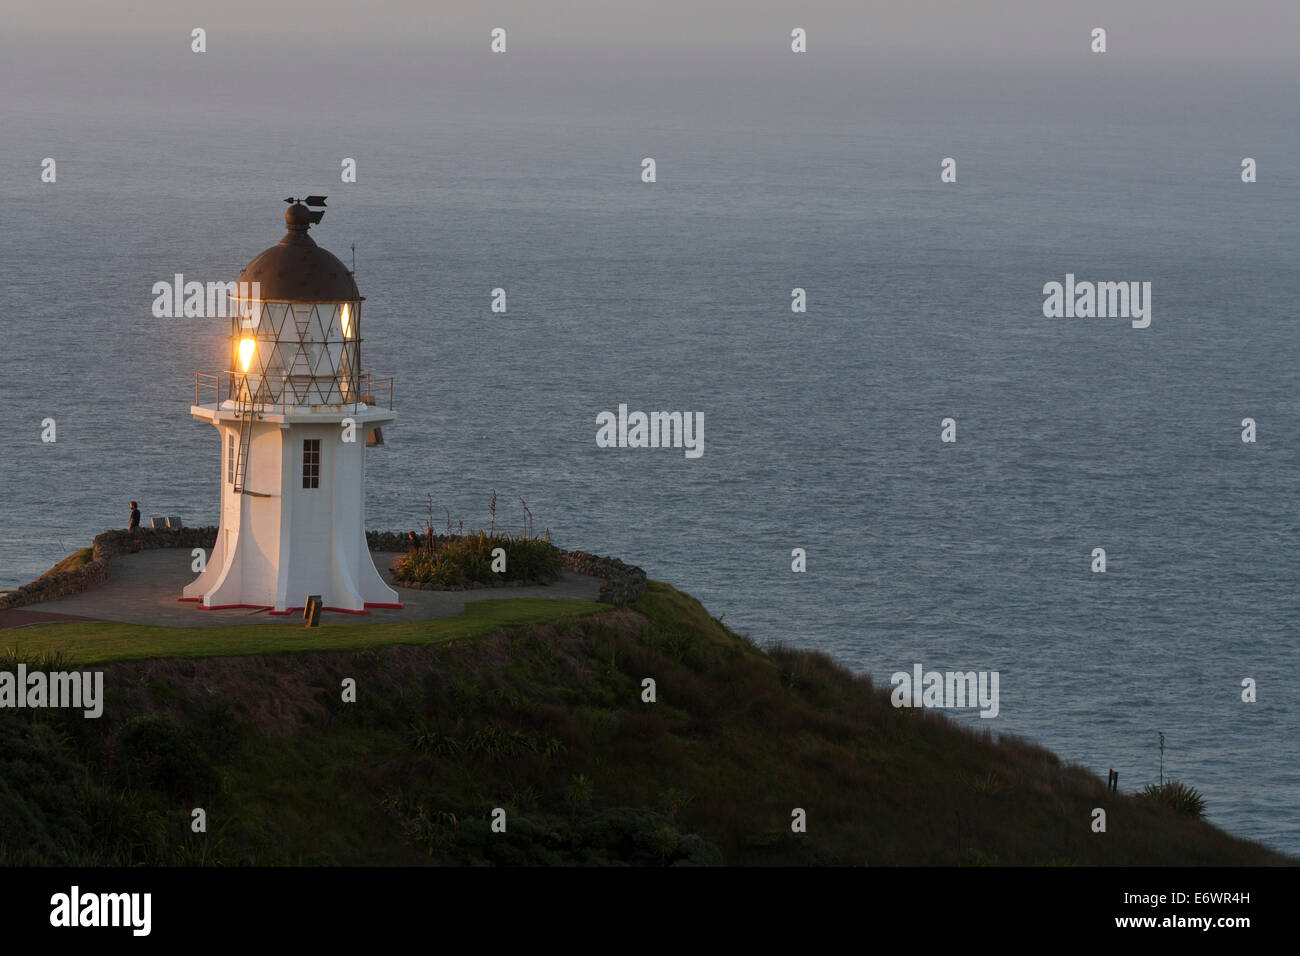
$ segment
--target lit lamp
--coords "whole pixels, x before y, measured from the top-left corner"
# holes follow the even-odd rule
[[[265,401],[267,397],[264,385],[264,371],[259,357],[255,329],[240,329],[236,334],[234,349],[236,364],[235,371],[243,376],[231,384],[236,387],[231,391],[242,402]]]

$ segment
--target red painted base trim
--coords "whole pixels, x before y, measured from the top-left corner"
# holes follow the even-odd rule
[[[199,604],[198,609],[207,611],[233,609],[244,609],[267,610],[270,615],[277,616],[285,616],[303,613],[304,607],[292,608],[281,611],[274,610],[272,606],[241,604],[234,604],[211,606]],[[370,615],[370,610],[358,610],[327,606],[322,610],[332,612],[359,615]],[[367,603],[365,608],[404,609],[404,604],[389,604]],[[194,602],[202,601],[197,598],[180,598],[179,601]]]
[[[358,615],[368,615],[370,612],[366,610],[356,610],[325,606],[321,610],[330,612],[351,614]],[[294,614],[302,614],[304,610],[303,606],[296,608],[290,608],[283,611],[269,610],[270,615],[283,616]]]

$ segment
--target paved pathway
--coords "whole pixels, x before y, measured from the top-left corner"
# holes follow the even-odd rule
[[[0,609],[0,631],[24,627],[34,624],[51,623],[63,621],[94,620],[93,618],[80,617],[72,615],[42,612],[33,610],[29,607]]]
[[[196,577],[191,569],[189,549],[157,549],[112,557],[108,582],[102,586],[67,598],[36,604],[0,615],[14,615],[12,624],[7,617],[0,617],[0,629],[34,623],[33,616],[41,620],[72,619],[113,621],[146,625],[195,626],[247,624],[303,626],[301,615],[273,616],[263,610],[235,609],[212,611],[199,610],[196,603],[178,601],[184,586]],[[457,615],[469,601],[534,597],[597,601],[600,581],[593,577],[566,572],[561,580],[553,584],[451,591],[427,591],[404,588],[393,583],[390,567],[397,554],[373,553],[377,569],[398,592],[403,610],[372,608],[367,616],[323,611],[322,621],[380,622],[417,620]]]

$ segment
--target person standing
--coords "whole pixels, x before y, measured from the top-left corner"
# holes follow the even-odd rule
[[[139,550],[139,542],[136,538],[136,533],[140,523],[141,515],[136,501],[131,501],[130,506],[131,510],[130,514],[128,531],[132,538],[132,552]]]

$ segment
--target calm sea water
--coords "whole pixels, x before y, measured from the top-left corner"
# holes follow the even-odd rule
[[[107,60],[86,66],[75,101],[38,96],[39,71],[7,109],[0,154],[0,266],[3,270],[0,586],[16,586],[127,516],[127,500],[198,525],[215,521],[221,455],[213,431],[189,418],[194,371],[222,364],[224,321],[151,317],[152,283],[172,278],[227,279],[282,234],[280,198],[315,190],[331,197],[317,240],[346,261],[355,240],[369,370],[395,376],[399,422],[369,459],[368,526],[383,530],[423,526],[430,494],[437,518],[485,525],[494,488],[502,524],[522,523],[521,497],[559,544],[615,554],[680,587],[755,639],[821,649],[882,682],[911,666],[1000,671],[1001,712],[992,729],[1025,736],[1134,789],[1158,776],[1157,730],[1166,735],[1165,772],[1203,790],[1213,823],[1299,854],[1296,676],[1300,671],[1297,527],[1297,205],[1284,165],[1298,153],[1294,109],[1256,92],[1176,102],[1114,77],[1080,100],[1076,84],[987,83],[987,111],[920,92],[897,104],[873,85],[821,98],[774,60],[700,90],[679,73],[626,102],[601,90],[609,62],[550,75],[550,99],[535,92],[523,57],[508,75],[340,94],[295,81],[254,105],[232,64],[175,92],[146,66],[130,81]],[[1082,279],[1151,281],[1154,320],[1141,332],[1119,319],[1043,319],[1041,286],[1070,272]],[[705,452],[597,449],[595,416],[618,406],[704,412]],[[1261,182],[1243,186],[1236,170],[1243,155],[1259,158]],[[56,156],[59,183],[39,185],[38,162]],[[358,158],[359,183],[337,182],[342,157]],[[939,159],[958,159],[958,184],[939,184]],[[657,159],[659,183],[638,181],[643,156]],[[489,312],[491,289],[507,289],[508,315]],[[808,290],[808,314],[790,313],[793,286]],[[1107,574],[1089,573],[1092,548],[1107,549]],[[790,573],[793,547],[807,548],[808,573]],[[939,442],[944,417],[958,420],[957,444]],[[1242,418],[1258,421],[1258,444],[1241,443]],[[1245,677],[1258,682],[1258,704],[1239,701]],[[39,441],[45,417],[57,420],[57,444]]]

